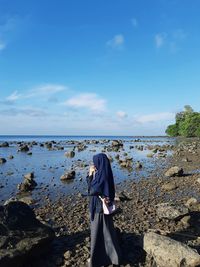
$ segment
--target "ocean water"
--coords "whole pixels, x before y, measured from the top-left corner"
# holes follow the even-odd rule
[[[106,139],[107,140],[113,140],[117,139],[124,140],[132,140],[139,139],[142,141],[149,141],[151,140],[157,142],[159,141],[164,142],[173,142],[173,138],[171,138],[164,136],[78,136],[80,135],[74,136],[67,136],[60,135],[62,136],[56,135],[0,135],[0,142],[7,141],[24,141],[28,142],[35,141],[42,142],[55,140],[56,141],[65,141],[76,140],[80,141],[87,140],[102,140]]]
[[[34,172],[36,181],[38,185],[30,194],[35,199],[47,196],[53,198],[68,194],[76,193],[80,192],[85,193],[87,189],[86,181],[85,179],[94,154],[99,153],[114,140],[119,139],[123,141],[124,147],[118,152],[111,151],[107,153],[114,158],[119,153],[121,159],[125,158],[125,155],[133,158],[133,170],[122,169],[115,159],[112,163],[112,168],[116,184],[119,184],[128,179],[136,180],[143,178],[147,178],[151,176],[152,171],[165,169],[166,159],[150,158],[146,157],[149,152],[147,145],[155,145],[174,144],[176,139],[164,137],[147,137],[113,136],[0,136],[0,142],[9,141],[9,147],[0,147],[0,157],[6,158],[7,163],[0,165],[0,203],[11,197],[18,195],[17,185],[23,181],[23,176],[27,173]],[[32,155],[22,152],[18,152],[18,142],[29,142],[35,141],[39,144],[30,147]],[[71,140],[85,143],[85,140],[99,140],[99,144],[87,144],[87,147],[84,151],[78,152],[75,144],[70,143]],[[64,183],[60,180],[60,176],[67,170],[75,169],[76,175],[75,179],[69,182]],[[41,147],[40,144],[49,141],[55,141],[59,146],[63,146],[65,150],[50,150],[45,147]],[[75,158],[67,158],[64,153],[73,149],[75,152]],[[144,165],[140,171],[136,170],[135,165],[138,160]],[[130,149],[130,146],[135,146],[138,145],[144,145],[144,151],[137,150],[136,148]],[[10,154],[15,158],[9,159]],[[87,164],[82,168],[81,163]],[[106,143],[102,142],[107,139]],[[135,143],[135,140],[140,141]]]

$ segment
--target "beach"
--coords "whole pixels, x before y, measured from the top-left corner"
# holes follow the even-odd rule
[[[200,251],[200,231],[198,225],[200,218],[199,214],[200,208],[200,144],[199,139],[181,139],[162,137],[66,137],[58,138],[49,137],[41,138],[32,137],[28,139],[4,137],[0,143],[0,158],[5,160],[0,166],[0,201],[2,206],[9,199],[22,201],[28,204],[33,210],[38,220],[44,224],[49,226],[55,231],[55,237],[48,251],[35,260],[28,261],[25,266],[35,267],[39,266],[87,266],[87,259],[89,258],[90,240],[88,204],[86,177],[94,154],[102,152],[106,153],[110,160],[113,170],[116,187],[116,200],[118,211],[114,218],[122,250],[123,258],[122,266],[152,266],[152,258],[144,250],[141,244],[142,237],[147,233],[152,232],[167,236]],[[171,214],[176,213],[181,213],[170,218]],[[170,214],[166,214],[170,208]]]

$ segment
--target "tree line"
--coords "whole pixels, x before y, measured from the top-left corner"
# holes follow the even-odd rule
[[[175,117],[175,124],[169,125],[166,130],[166,134],[172,137],[182,136],[185,137],[200,137],[200,112],[195,112],[192,108],[191,106],[187,105],[185,106],[184,107],[184,111],[177,113]]]

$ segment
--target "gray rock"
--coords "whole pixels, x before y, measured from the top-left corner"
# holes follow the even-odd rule
[[[162,204],[157,204],[156,207],[157,216],[160,218],[165,218],[171,220],[176,220],[182,217],[187,214],[188,214],[189,211],[188,208],[183,205],[179,205],[167,203],[160,203]]]
[[[73,170],[68,172],[67,172],[60,177],[61,180],[70,180],[75,178],[75,171]]]
[[[116,200],[119,199],[121,201],[127,201],[131,200],[131,197],[130,199],[124,191],[121,192],[117,195]]]
[[[193,197],[189,199],[188,199],[185,205],[188,207],[189,207],[198,203],[197,199]]]
[[[161,188],[165,191],[171,191],[177,188],[178,187],[176,183],[177,182],[172,182],[174,181],[170,182],[169,182],[162,185]]]
[[[45,147],[50,150],[50,148],[51,150],[53,146],[52,142],[45,142]]]
[[[20,146],[18,150],[18,151],[22,152],[26,152],[29,151],[29,148],[27,144],[24,144]]]
[[[150,158],[153,158],[154,154],[155,153],[148,153],[146,156]]]
[[[63,255],[66,260],[69,260],[71,258],[72,252],[68,250],[68,251],[65,252],[64,255]]]
[[[181,224],[185,227],[183,228],[187,228],[190,227],[190,223],[189,223],[191,219],[191,216],[187,215],[189,216],[185,216],[180,220]]]
[[[6,163],[6,159],[4,158],[0,158],[0,164],[2,164]]]
[[[19,192],[23,192],[32,191],[37,185],[37,184],[34,179],[34,173],[32,172],[30,173],[29,173],[25,175],[24,176],[24,181],[20,184],[18,184],[18,189],[21,191]]]
[[[165,171],[165,176],[167,177],[182,176],[184,172],[183,173],[183,169],[177,166],[173,166],[175,167],[171,167],[166,173]]]
[[[31,180],[35,179],[34,178],[34,172],[29,172],[31,173],[28,173],[24,175],[24,179]]]
[[[0,144],[0,147],[9,147],[9,143],[8,142],[4,142]]]
[[[137,169],[141,169],[143,167],[141,163],[138,161],[137,160],[136,167]]]
[[[39,257],[42,253],[46,252],[53,239],[55,235],[53,230],[49,227],[43,224],[37,220],[34,213],[29,206],[22,202],[17,202],[13,201],[3,206],[0,206],[0,266],[3,267],[19,267],[23,265],[26,266],[26,261],[29,261],[35,257]]]
[[[122,147],[123,145],[122,141],[120,140],[113,140],[112,142],[112,146],[115,147],[115,146],[118,147]]]
[[[73,151],[69,151],[65,153],[66,158],[67,157],[72,158],[75,156],[75,152],[72,150]]]
[[[146,233],[144,236],[144,243],[143,247],[147,254],[151,255],[155,261],[156,262],[156,266],[163,267],[168,267],[183,266],[194,267],[199,265],[200,263],[200,256],[197,251],[192,249],[188,246],[184,244],[174,240],[168,237],[159,235],[155,233]]]

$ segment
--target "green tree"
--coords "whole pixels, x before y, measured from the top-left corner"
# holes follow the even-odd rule
[[[200,137],[200,113],[198,112],[194,112],[194,111],[190,105],[185,105],[184,107],[184,111],[177,113],[175,118],[176,120],[175,124],[169,125],[166,130],[166,134],[173,137],[177,136],[192,137]]]
[[[166,134],[172,137],[175,137],[179,135],[179,131],[178,124],[172,124],[174,125],[169,125],[166,130],[166,132],[165,130]]]
[[[179,127],[179,131],[178,131],[180,136],[189,137],[196,137],[197,131],[200,125],[200,113],[196,112],[194,112],[186,115],[185,120],[180,123]]]

